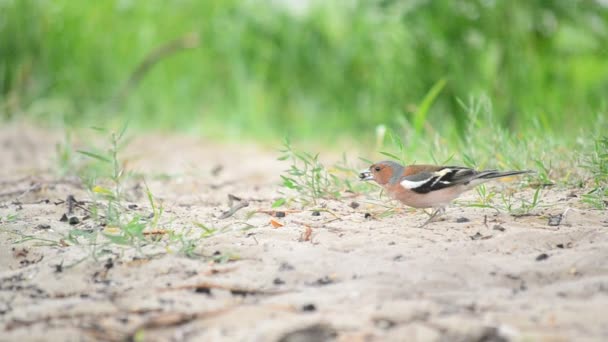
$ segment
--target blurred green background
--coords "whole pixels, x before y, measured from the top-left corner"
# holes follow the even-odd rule
[[[414,0],[404,1],[206,0],[145,1],[123,0],[80,1],[66,0],[0,0],[0,114],[5,120],[24,116],[52,124],[93,125],[131,120],[132,127],[176,130],[220,137],[278,138],[287,134],[304,139],[332,140],[341,137],[371,137],[380,123],[392,128],[407,125],[433,130],[449,137],[461,137],[469,119],[462,103],[472,96],[485,96],[492,101],[492,123],[516,133],[532,130],[573,137],[593,128],[608,108],[608,3],[598,0]],[[152,62],[139,75],[136,71],[147,58]],[[124,88],[130,77],[136,77],[131,87]]]

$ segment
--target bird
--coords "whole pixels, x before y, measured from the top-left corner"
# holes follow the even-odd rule
[[[402,165],[394,161],[386,161],[375,162],[367,169],[360,172],[359,177],[361,181],[376,181],[393,198],[410,207],[426,209],[430,207],[434,209],[429,218],[421,227],[427,226],[438,214],[443,213],[449,204],[463,193],[491,180],[506,177],[535,172],[530,170],[512,171],[485,170],[479,171],[472,168],[457,166],[419,165]]]

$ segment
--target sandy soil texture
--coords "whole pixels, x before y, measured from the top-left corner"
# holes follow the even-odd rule
[[[0,129],[0,341],[86,341],[90,340],[185,341],[598,341],[608,340],[608,213],[581,206],[579,189],[548,189],[543,192],[542,205],[527,216],[515,217],[489,209],[454,206],[448,210],[444,220],[417,229],[426,217],[422,212],[406,210],[385,218],[365,214],[380,212],[377,195],[347,197],[339,201],[321,201],[322,210],[286,211],[281,218],[264,213],[280,195],[279,174],[288,166],[276,160],[276,153],[251,146],[219,145],[196,139],[176,136],[148,135],[136,138],[125,151],[130,169],[145,174],[152,192],[165,209],[160,228],[178,231],[190,229],[200,235],[196,222],[222,231],[200,240],[195,252],[206,257],[189,258],[160,242],[137,249],[112,246],[95,261],[90,243],[73,244],[66,240],[70,232],[97,229],[87,213],[89,194],[76,180],[56,177],[54,170],[55,145],[63,136],[16,123]],[[131,210],[146,216],[151,209],[141,185],[131,184],[128,193]],[[219,219],[228,207],[228,194],[242,198],[249,205],[228,218]],[[70,217],[79,218],[71,223],[59,220],[69,209],[66,200],[72,194],[76,201]],[[463,199],[475,199],[473,192]]]

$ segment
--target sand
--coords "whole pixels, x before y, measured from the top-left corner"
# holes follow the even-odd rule
[[[581,189],[548,188],[542,192],[542,204],[527,216],[516,217],[492,209],[467,207],[461,203],[477,198],[473,191],[449,209],[443,220],[419,229],[426,217],[423,212],[404,209],[389,217],[366,217],[365,213],[379,213],[385,205],[400,207],[375,193],[319,202],[319,216],[313,216],[313,209],[286,213],[286,217],[275,217],[255,210],[270,210],[273,202],[282,196],[279,175],[289,165],[276,160],[276,152],[258,147],[211,143],[202,139],[158,134],[137,136],[124,152],[130,170],[144,174],[154,196],[164,209],[158,229],[201,235],[197,223],[222,231],[199,241],[193,252],[204,257],[187,258],[176,246],[156,243],[138,249],[110,246],[95,260],[90,243],[73,244],[66,239],[72,231],[99,229],[79,206],[69,215],[79,218],[79,224],[59,221],[68,208],[64,201],[70,194],[86,208],[91,196],[74,178],[57,177],[55,145],[63,135],[24,124],[9,124],[0,130],[0,341],[87,341],[91,340],[192,341],[608,341],[608,213],[588,208],[580,202]],[[145,216],[152,211],[145,194],[135,181],[127,191],[132,210]],[[218,218],[229,208],[228,194],[236,195],[250,204],[227,219]],[[534,191],[526,189],[517,196],[531,198]],[[509,185],[497,184],[499,192]],[[274,228],[271,219],[283,226]]]

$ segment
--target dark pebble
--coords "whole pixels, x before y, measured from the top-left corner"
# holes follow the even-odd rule
[[[285,280],[284,282],[281,278],[276,278],[273,280],[273,284],[276,285],[280,285],[285,284]]]
[[[387,330],[395,326],[397,324],[393,321],[388,319],[380,318],[375,320],[374,319],[374,324],[380,329]]]
[[[314,283],[314,285],[321,286],[327,285],[333,283],[333,280],[327,276],[324,276],[324,277],[317,279]]]
[[[313,211],[312,214],[312,216],[320,216],[320,212],[318,211]]]
[[[211,289],[208,287],[198,287],[196,288],[195,289],[195,293],[210,295],[211,293]]]
[[[74,216],[69,218],[68,223],[71,225],[76,225],[81,222],[80,221],[78,218],[79,217]]]
[[[284,217],[286,216],[285,212],[281,211],[277,211],[276,213],[275,211],[275,217],[282,218],[280,217]]]
[[[497,230],[503,232],[507,229],[500,225],[494,225],[493,228],[493,230]]]
[[[468,236],[473,240],[477,240],[482,238],[483,237],[478,231],[477,233],[471,236]]]
[[[306,304],[301,307],[301,311],[306,312],[313,312],[317,310],[315,304],[311,304],[313,303],[309,304]]]
[[[548,221],[548,225],[551,226],[559,226],[561,222],[562,218],[562,214],[557,214],[559,215],[550,215]]]
[[[50,229],[51,227],[50,225],[46,224],[41,224],[36,227],[38,229]]]
[[[556,247],[559,248],[563,249],[565,247],[563,243],[559,243],[561,244],[557,244]]]
[[[222,165],[218,164],[211,170],[211,174],[214,176],[217,176],[223,171],[224,167]]]
[[[456,222],[459,223],[463,223],[470,222],[470,220],[468,218],[464,217],[460,217],[456,219]]]
[[[279,271],[290,271],[296,269],[292,265],[286,262],[284,262],[280,264]]]
[[[350,203],[349,206],[354,209],[356,209],[361,205],[357,202],[354,201]]]
[[[393,241],[392,241],[388,243],[389,246],[397,244]]]
[[[536,257],[536,261],[541,261],[545,260],[549,258],[549,255],[545,253],[543,253],[541,254]]]
[[[369,213],[365,213],[364,216],[365,219],[368,219],[372,217],[373,216]]]
[[[394,257],[393,258],[394,261],[399,261],[403,260],[403,255],[399,254],[400,255],[397,255]]]
[[[67,222],[68,220],[68,218],[66,214],[64,213],[61,217],[59,221],[62,222]]]
[[[138,208],[138,205],[136,204],[129,204],[128,207],[129,209],[134,210]]]

